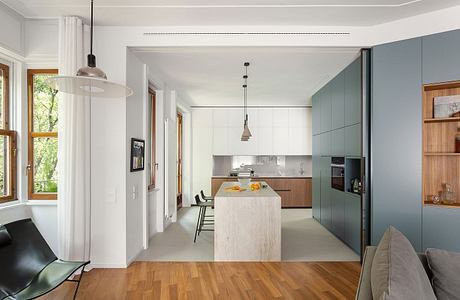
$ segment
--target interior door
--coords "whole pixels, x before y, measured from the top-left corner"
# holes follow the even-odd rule
[[[182,162],[183,156],[183,117],[181,113],[179,113],[181,112],[177,113],[177,173],[177,207],[178,209],[182,207],[183,179],[182,181],[183,166]]]

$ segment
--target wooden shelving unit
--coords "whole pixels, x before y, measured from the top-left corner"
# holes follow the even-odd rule
[[[460,95],[460,81],[435,84],[425,85],[423,89],[423,193],[422,191],[424,205],[441,206],[453,207],[454,208],[460,207],[460,200],[459,196],[460,188],[460,153],[455,153],[455,137],[460,129],[460,117],[446,118],[433,118],[434,98],[440,96]],[[431,200],[431,196],[440,195],[444,183],[451,184],[452,189],[457,197],[453,203],[446,203],[434,204]]]

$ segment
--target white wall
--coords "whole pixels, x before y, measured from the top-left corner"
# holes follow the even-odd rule
[[[20,16],[8,10],[0,3],[0,27],[8,30],[0,30],[0,46],[7,49],[0,49],[0,59],[10,65],[11,75],[11,98],[12,103],[11,118],[13,128],[18,131],[18,199],[17,204],[10,207],[3,205],[0,209],[0,223],[6,223],[25,218],[32,218],[34,222],[52,249],[56,252],[57,248],[57,228],[56,201],[27,201],[27,179],[26,175],[27,157],[27,102],[26,73],[28,68],[57,68],[57,38],[58,24],[57,20],[25,20]],[[7,22],[6,26],[1,22]]]
[[[126,181],[126,235],[127,261],[130,262],[143,250],[143,239],[144,235],[143,226],[144,222],[143,215],[144,192],[147,188],[145,178],[147,170],[135,172],[130,172],[130,156],[131,138],[134,138],[146,140],[145,132],[146,120],[147,85],[146,84],[146,67],[129,49],[126,54],[126,79],[127,85],[133,89],[134,94],[126,100],[126,135],[127,139],[126,146],[126,168],[127,172]]]
[[[205,194],[210,195],[211,191],[212,163],[213,141],[213,131],[212,122],[213,108],[203,108],[201,109],[192,109],[192,187],[192,195],[196,195],[200,190],[204,190]]]
[[[25,38],[25,58],[28,68],[57,68],[58,58],[58,47],[59,23],[58,19],[26,19],[25,24],[25,30],[24,34]]]
[[[18,55],[23,56],[24,54],[24,25],[25,19],[20,15],[13,10],[8,7],[1,2],[0,3],[0,48],[3,48],[3,52],[10,51]]]

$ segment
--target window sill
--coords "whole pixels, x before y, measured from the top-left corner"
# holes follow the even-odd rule
[[[0,204],[0,210],[4,210],[11,209],[23,206],[24,204],[24,203],[18,200],[13,201]]]
[[[57,201],[55,200],[28,200],[25,204],[28,206],[57,206]]]

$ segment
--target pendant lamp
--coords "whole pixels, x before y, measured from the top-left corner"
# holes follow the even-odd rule
[[[124,85],[108,81],[105,72],[96,67],[96,58],[93,54],[93,0],[91,0],[91,14],[90,47],[90,53],[87,57],[87,66],[81,67],[75,76],[57,76],[51,77],[45,82],[48,86],[61,92],[83,96],[92,96],[104,98],[119,98],[131,96],[133,93],[132,89]]]
[[[241,141],[248,141],[252,135],[249,129],[248,124],[247,103],[247,83],[248,75],[247,70],[249,65],[250,65],[249,61],[244,63],[245,70],[245,74],[243,77],[244,81],[243,88],[244,102],[243,109],[244,115],[243,132],[241,137]]]

